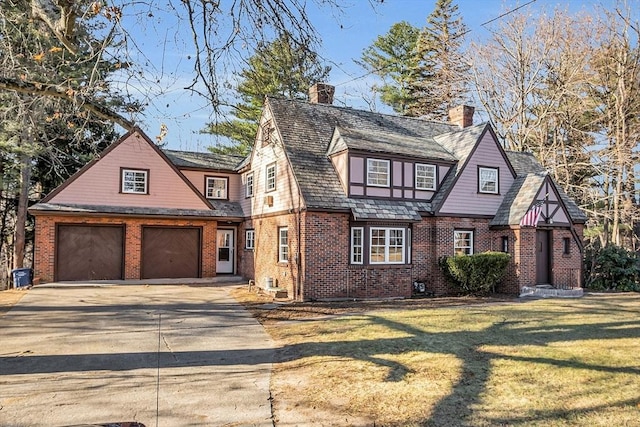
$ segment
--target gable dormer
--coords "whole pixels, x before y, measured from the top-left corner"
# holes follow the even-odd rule
[[[487,124],[466,127],[463,131],[439,135],[436,139],[439,143],[451,150],[459,160],[456,170],[445,184],[446,189],[440,196],[437,209],[440,214],[453,215],[464,215],[493,216],[497,211],[506,193],[511,187],[516,176],[515,172],[491,127]]]

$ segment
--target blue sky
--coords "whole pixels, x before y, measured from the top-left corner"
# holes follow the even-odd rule
[[[372,106],[378,111],[388,112],[384,105],[374,100],[369,89],[374,79],[353,61],[360,57],[363,50],[371,44],[377,36],[385,34],[394,23],[405,20],[417,27],[423,27],[427,17],[434,8],[435,0],[387,0],[373,8],[369,0],[345,0],[342,13],[311,7],[309,13],[322,41],[319,53],[332,68],[329,82],[337,87],[334,104],[369,110]],[[217,136],[203,135],[198,133],[212,118],[212,111],[204,100],[183,89],[190,82],[193,63],[189,56],[192,49],[187,30],[169,15],[153,17],[163,25],[141,24],[136,33],[138,45],[146,52],[147,58],[154,68],[159,83],[150,89],[155,92],[139,125],[152,137],[158,134],[161,122],[168,125],[167,148],[184,150],[205,151],[207,147],[222,142]],[[457,0],[460,13],[470,31],[466,40],[481,40],[488,36],[488,32],[482,24],[530,1],[492,0]],[[519,11],[537,13],[542,10],[551,10],[555,7],[569,7],[571,11],[592,10],[596,4],[604,4],[611,8],[615,0],[583,0],[579,1],[537,0]],[[166,34],[185,34],[185,40],[176,40],[171,36],[170,49],[164,49]],[[628,0],[635,5],[640,5],[640,0]],[[163,33],[159,32],[159,28],[165,29]]]

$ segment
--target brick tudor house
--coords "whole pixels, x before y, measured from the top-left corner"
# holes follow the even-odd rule
[[[511,253],[512,263],[499,291],[517,294],[525,285],[546,284],[580,287],[582,259],[582,235],[586,217],[529,153],[505,152],[489,124],[473,125],[473,108],[462,106],[451,111],[451,124],[332,106],[333,86],[318,83],[310,89],[310,102],[267,98],[253,151],[247,158],[160,149],[139,129],[133,129],[29,210],[36,220],[35,277],[42,283],[53,281],[212,277],[224,274],[235,274],[254,281],[259,287],[286,289],[289,298],[300,300],[359,298],[412,297],[413,281],[424,281],[430,291],[440,295],[450,291],[436,262],[440,256],[497,250]],[[540,211],[536,224],[520,225],[527,212]]]

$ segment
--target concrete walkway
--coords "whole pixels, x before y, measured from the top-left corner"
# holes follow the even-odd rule
[[[126,286],[42,286],[31,289],[13,309],[0,318],[0,426],[66,426],[137,421],[147,426],[272,426],[269,389],[273,343],[255,319],[228,295],[229,288],[221,286],[182,286],[167,284],[156,286],[130,284]]]

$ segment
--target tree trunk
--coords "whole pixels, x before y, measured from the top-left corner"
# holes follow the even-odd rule
[[[15,231],[14,238],[14,269],[24,267],[24,263],[26,243],[26,226],[27,212],[29,197],[29,191],[31,176],[31,157],[26,154],[21,154],[21,172],[20,191],[16,213]]]

